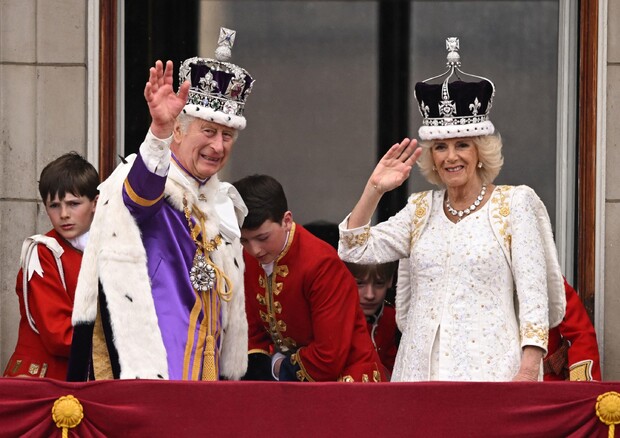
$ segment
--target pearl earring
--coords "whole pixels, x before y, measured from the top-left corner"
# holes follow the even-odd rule
[[[432,168],[433,171],[437,171],[437,169],[434,165]]]
[[[483,163],[479,161],[477,165],[477,166],[479,169],[483,167]]]

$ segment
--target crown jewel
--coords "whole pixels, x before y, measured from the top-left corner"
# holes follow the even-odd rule
[[[459,50],[460,46],[458,37],[448,37],[446,42],[448,70],[441,74],[417,83],[415,87],[415,94],[423,121],[419,131],[420,140],[428,140],[493,134],[494,130],[493,125],[488,117],[492,104],[495,88],[491,81],[483,77],[466,73],[460,69],[461,65]],[[441,84],[433,84],[429,82],[446,76]],[[470,76],[474,81],[464,81],[460,76]],[[453,78],[457,79],[450,83]]]
[[[236,31],[221,27],[218,41],[218,47],[215,51],[215,59],[195,57],[185,60],[182,64],[179,71],[179,78],[181,83],[188,79],[191,83],[187,103],[184,109],[185,113],[190,115],[238,129],[245,129],[246,122],[243,114],[247,97],[251,94],[254,80],[246,70],[230,62],[232,48],[235,40]]]
[[[219,61],[228,61],[231,56],[231,50],[234,44],[236,32],[232,30],[222,27],[220,29],[220,33],[218,41],[218,46],[215,52],[216,59]]]

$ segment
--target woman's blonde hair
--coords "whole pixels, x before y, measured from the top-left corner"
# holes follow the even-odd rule
[[[482,168],[476,168],[476,169],[484,185],[492,183],[499,173],[503,165],[502,142],[499,132],[489,135],[479,136],[468,138],[474,145],[477,149],[479,161],[482,163]],[[436,171],[433,170],[434,166],[432,155],[432,146],[445,140],[439,139],[437,140],[420,141],[419,144],[423,150],[416,163],[427,181],[440,187],[444,187],[444,184]]]

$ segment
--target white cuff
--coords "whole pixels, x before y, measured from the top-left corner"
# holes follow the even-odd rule
[[[283,360],[286,356],[285,355],[279,352],[277,352],[272,356],[271,361],[271,369],[272,375],[276,381],[279,381],[279,377],[275,375],[274,368],[275,370],[275,364],[278,360],[282,358]]]
[[[167,176],[170,164],[170,159],[171,153],[169,147],[172,141],[173,135],[165,139],[160,139],[153,134],[149,128],[144,141],[141,145],[139,151],[143,161],[149,171],[159,176],[163,177]]]

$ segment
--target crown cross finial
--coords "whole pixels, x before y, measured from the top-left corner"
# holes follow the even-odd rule
[[[220,33],[218,41],[218,45],[224,45],[230,48],[232,48],[233,47],[236,34],[236,31],[222,27],[220,29]]]
[[[459,41],[458,37],[448,37],[446,40],[446,49],[448,50],[447,61],[447,67],[453,67],[455,66],[460,67],[461,63],[460,62],[460,56],[458,52],[459,48]]]
[[[231,50],[234,44],[236,32],[227,28],[221,27],[219,36],[218,41],[218,46],[215,52],[216,60],[224,62],[229,60],[231,56]]]

